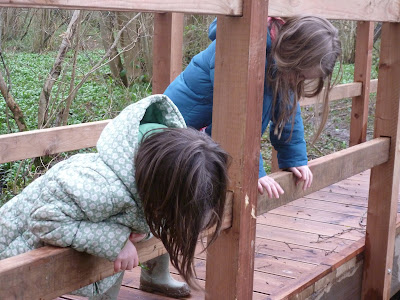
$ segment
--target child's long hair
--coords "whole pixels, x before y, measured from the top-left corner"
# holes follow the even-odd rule
[[[136,181],[138,190],[144,209],[146,219],[154,236],[161,239],[170,256],[172,264],[192,287],[198,287],[194,280],[195,272],[193,263],[196,245],[199,235],[202,230],[216,226],[216,230],[211,237],[211,242],[215,241],[221,228],[228,180],[227,174],[228,154],[206,134],[190,128],[185,129],[169,128],[145,137],[137,152],[136,161]]]
[[[274,134],[280,137],[285,123],[291,121],[293,126],[298,101],[302,97],[313,97],[318,95],[325,85],[325,90],[322,102],[323,107],[320,125],[314,137],[314,141],[318,138],[326,122],[329,110],[328,95],[332,87],[336,83],[332,83],[332,75],[336,61],[341,54],[341,43],[338,36],[338,30],[326,19],[313,16],[298,16],[296,17],[287,18],[285,24],[281,26],[276,39],[273,43],[271,54],[267,57],[269,67],[267,77],[270,82],[273,89],[274,98],[273,103],[272,118],[276,125]],[[312,72],[312,79],[317,79],[317,83],[311,88],[306,85],[306,74]],[[280,112],[276,115],[276,110]]]

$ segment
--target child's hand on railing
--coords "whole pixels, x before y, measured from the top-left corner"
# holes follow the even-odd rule
[[[258,190],[261,195],[264,193],[264,189],[266,190],[269,198],[279,198],[279,195],[283,194],[284,192],[280,185],[272,178],[268,176],[265,176],[258,179]]]
[[[302,181],[304,181],[303,188],[303,190],[305,190],[311,186],[313,179],[313,175],[311,171],[307,165],[303,165],[305,166],[293,167],[289,168],[288,170],[292,172],[297,178],[297,180],[296,185],[297,185]]]
[[[139,260],[136,248],[130,239],[128,239],[125,245],[122,249],[114,262],[114,271],[117,272],[128,270],[130,270],[139,265]]]

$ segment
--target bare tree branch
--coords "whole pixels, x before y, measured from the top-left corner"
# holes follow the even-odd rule
[[[69,95],[65,101],[66,101],[65,107],[60,114],[61,114],[61,120],[60,125],[67,125],[68,118],[71,105],[74,98],[71,92],[73,92],[72,91],[74,87],[76,70],[76,66],[78,54],[79,42],[79,34],[77,34],[75,40],[76,40],[75,45],[73,61],[71,78],[70,83],[69,91]],[[78,22],[78,30],[77,30],[79,33],[80,22]]]
[[[8,107],[11,111],[13,115],[13,117],[18,127],[19,131],[26,131],[28,130],[23,113],[21,109],[12,96],[10,90],[10,84],[8,86],[1,72],[0,73],[0,89],[1,93],[3,96]],[[10,82],[10,78],[8,72],[8,70],[3,59],[1,52],[0,53],[1,58],[4,68],[5,68],[8,80]]]
[[[122,34],[131,23],[138,18],[141,14],[142,13],[139,13],[124,25],[118,33],[113,43],[102,58],[96,63],[88,73],[86,73],[82,79],[72,91],[68,96],[69,98],[72,94],[72,98],[75,98],[75,96],[77,92],[80,88],[86,81],[89,76],[98,69],[109,62],[108,60],[105,64],[102,63],[107,59],[111,60],[115,59],[115,57],[111,58],[110,57],[113,52],[117,46],[118,42],[120,39]],[[124,50],[117,54],[120,55]],[[135,43],[133,42],[132,41],[131,45]]]
[[[42,128],[46,124],[48,116],[48,109],[52,88],[55,82],[61,74],[63,61],[64,63],[65,56],[70,47],[72,38],[75,34],[80,13],[80,10],[75,10],[72,17],[70,22],[66,31],[63,35],[63,39],[57,56],[55,62],[45,83],[39,98],[38,121],[38,128]]]

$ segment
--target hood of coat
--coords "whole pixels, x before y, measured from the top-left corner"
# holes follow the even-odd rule
[[[135,164],[134,160],[140,141],[142,135],[139,131],[139,126],[148,123],[157,123],[172,128],[185,128],[186,124],[178,109],[168,97],[164,95],[152,95],[126,107],[122,112],[105,127],[101,134],[97,144],[97,149],[100,157],[114,172],[129,190],[132,194],[136,194],[136,187],[134,175],[135,173]]]

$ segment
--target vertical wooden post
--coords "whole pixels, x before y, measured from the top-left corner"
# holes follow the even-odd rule
[[[158,94],[163,93],[172,80],[182,72],[182,55],[183,33],[183,21],[184,15],[180,13],[156,13],[154,17],[153,55],[153,94]]]
[[[277,156],[277,152],[272,146],[271,157],[271,173],[279,171],[279,164]]]
[[[356,44],[355,61],[354,78],[354,82],[362,82],[362,87],[361,96],[353,97],[352,104],[352,109],[350,127],[350,138],[349,145],[352,146],[366,141],[366,137],[368,117],[368,108],[370,93],[370,79],[372,60],[373,40],[374,22],[360,21],[357,23]]]
[[[264,81],[266,46],[268,0],[245,0],[243,4],[243,17],[218,17],[215,69],[213,116],[213,138],[221,143],[222,147],[229,152],[233,159],[230,169],[231,188],[233,192],[233,217],[232,228],[224,231],[207,253],[206,286],[206,299],[222,299],[227,300],[241,299],[245,300],[252,299],[253,287],[256,215],[258,168],[260,144],[261,117]]]
[[[389,299],[394,247],[396,218],[398,202],[400,167],[399,129],[400,79],[400,23],[384,23],[382,27],[379,74],[375,122],[375,137],[385,136],[391,138],[390,154],[388,162],[373,168],[371,174],[367,221],[366,244],[364,267],[362,298],[366,300],[373,299]]]

